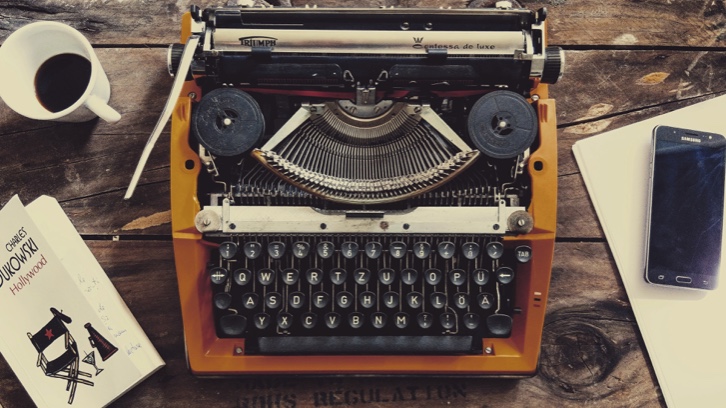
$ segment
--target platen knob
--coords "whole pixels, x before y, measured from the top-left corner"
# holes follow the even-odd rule
[[[555,84],[561,77],[564,71],[564,52],[560,47],[552,46],[550,47],[546,47],[545,52],[545,61],[543,71],[542,70],[541,82],[549,84]]]

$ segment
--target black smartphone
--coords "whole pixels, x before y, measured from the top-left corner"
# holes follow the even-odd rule
[[[697,289],[716,289],[720,265],[723,230],[726,147],[726,140],[723,135],[664,126],[658,126],[653,130],[652,149],[650,164],[649,197],[646,233],[645,279],[648,283]]]

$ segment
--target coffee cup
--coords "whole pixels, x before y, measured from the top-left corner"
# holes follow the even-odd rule
[[[22,115],[32,119],[68,122],[83,122],[99,117],[108,122],[117,122],[121,115],[107,104],[110,98],[110,86],[109,81],[90,43],[81,33],[69,26],[58,22],[42,21],[29,24],[12,33],[0,47],[0,97],[12,109]]]

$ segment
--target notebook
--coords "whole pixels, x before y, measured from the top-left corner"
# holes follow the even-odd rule
[[[713,291],[701,291],[657,286],[646,283],[643,277],[643,266],[650,146],[653,127],[663,125],[726,134],[726,123],[722,120],[726,111],[726,96],[722,96],[576,142],[573,151],[614,257],[664,397],[668,407],[707,407],[724,406],[723,395],[726,388],[726,350],[724,325],[726,308],[726,275],[722,264],[719,288]]]

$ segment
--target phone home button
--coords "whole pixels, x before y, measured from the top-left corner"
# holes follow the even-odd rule
[[[683,276],[677,276],[676,278],[676,282],[684,284],[688,284],[692,283],[692,279],[691,277]]]

